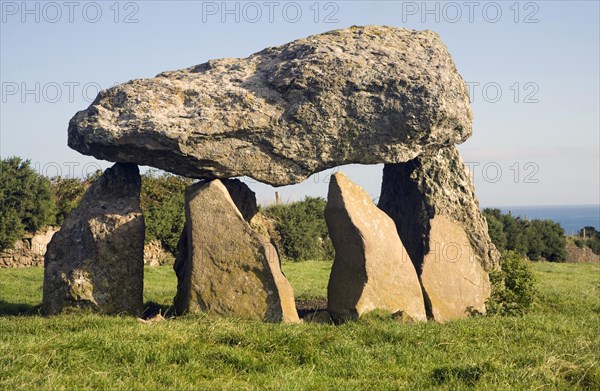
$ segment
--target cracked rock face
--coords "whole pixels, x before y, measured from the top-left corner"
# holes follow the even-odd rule
[[[155,78],[134,80],[101,92],[91,106],[76,114],[69,124],[68,141],[70,147],[84,154],[115,162],[129,162],[156,167],[176,174],[203,179],[226,178],[246,175],[275,186],[298,183],[313,173],[332,167],[352,163],[370,164],[407,162],[420,154],[465,141],[471,135],[471,115],[466,85],[457,70],[446,47],[436,33],[379,26],[365,26],[333,31],[298,40],[279,47],[269,48],[243,59],[219,59],[185,69],[161,73]]]

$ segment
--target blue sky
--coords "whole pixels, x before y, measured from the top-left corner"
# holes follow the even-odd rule
[[[29,159],[45,175],[77,175],[110,164],[80,155],[66,146],[67,124],[76,111],[87,107],[99,89],[137,78],[152,77],[162,71],[187,67],[215,58],[247,56],[266,47],[282,44],[308,35],[355,25],[376,24],[437,31],[448,47],[463,78],[469,83],[474,117],[474,135],[460,149],[474,176],[477,194],[483,206],[589,204],[600,204],[600,158],[599,81],[600,13],[598,1],[498,1],[494,2],[350,1],[296,1],[216,2],[196,1],[78,2],[0,1],[0,76],[2,87],[0,122],[0,157],[15,155]],[[328,172],[323,172],[300,184],[277,189],[285,200],[301,199],[306,195],[326,196]],[[376,198],[380,194],[381,166],[349,166],[340,168]],[[275,188],[247,180],[263,204],[274,199]]]

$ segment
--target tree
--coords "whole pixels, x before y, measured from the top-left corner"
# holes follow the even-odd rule
[[[596,230],[596,228],[591,226],[586,226],[578,231],[578,236],[588,239],[596,238],[600,239],[600,231]]]
[[[23,235],[25,231],[34,232],[43,227],[54,222],[55,216],[55,206],[50,187],[50,181],[37,173],[31,168],[29,160],[23,160],[17,157],[11,157],[0,161],[0,250],[9,248]]]
[[[587,246],[596,254],[600,255],[600,232],[595,229],[595,228],[591,226],[587,226],[579,230],[578,234],[582,239],[578,241]]]
[[[488,222],[488,232],[492,241],[500,251],[513,251],[520,254],[525,255],[532,260],[538,260],[543,258],[550,261],[560,262],[566,260],[566,239],[562,227],[557,223],[550,220],[536,220],[530,221],[522,219],[518,217],[513,217],[511,213],[506,214],[502,214],[499,209],[488,209],[482,210]]]
[[[540,259],[545,247],[542,235],[540,228],[537,224],[533,224],[525,223],[525,236],[527,240],[527,245],[526,254],[529,259],[535,261]]]
[[[561,262],[566,260],[566,239],[563,228],[556,222],[549,220],[535,220],[534,223],[540,226],[542,240],[544,243],[544,247],[542,253],[542,257],[553,262]]]
[[[501,221],[504,227],[504,231],[507,239],[507,244],[506,249],[515,251],[522,254],[526,253],[528,249],[528,243],[527,239],[524,234],[526,226],[526,222],[518,218],[514,218],[511,214],[501,215]]]

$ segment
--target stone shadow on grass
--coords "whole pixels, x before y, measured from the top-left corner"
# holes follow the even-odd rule
[[[22,303],[11,303],[0,299],[0,317],[15,316],[41,316],[41,303],[37,305],[26,304]]]
[[[159,315],[163,316],[165,318],[170,318],[175,316],[174,307],[171,305],[159,304],[150,300],[149,302],[144,303],[144,309],[143,313],[138,317],[145,320],[151,319]]]
[[[42,305],[41,304],[34,305],[22,303],[11,303],[4,300],[0,299],[0,317],[21,316],[43,316],[41,309]],[[172,305],[159,304],[151,301],[148,302],[144,303],[144,312],[138,317],[144,319],[150,319],[160,314],[161,315],[166,318],[172,317],[174,314]]]

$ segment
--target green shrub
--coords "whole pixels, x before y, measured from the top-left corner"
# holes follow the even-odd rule
[[[504,227],[502,223],[498,218],[493,215],[487,216],[488,230],[489,235],[492,241],[497,248],[501,251],[506,249],[507,243],[507,237],[504,231]]]
[[[324,217],[324,212],[326,201],[319,197],[306,197],[303,201],[286,204],[268,206],[263,213],[276,222],[276,228],[281,238],[280,248],[285,258],[295,261],[316,260],[329,260],[334,258],[334,250],[328,232]]]
[[[83,196],[89,187],[98,177],[102,175],[102,171],[98,171],[84,179],[78,178],[63,178],[59,176],[51,178],[51,189],[56,206],[56,211],[55,224],[59,226],[62,224],[65,218],[71,211],[77,207]]]
[[[164,248],[175,256],[177,256],[177,246],[185,221],[185,188],[192,183],[191,179],[169,174],[164,174],[160,175],[155,171],[151,170],[142,175],[141,206],[145,216],[146,226],[146,242],[154,240],[159,240],[162,244]]]
[[[536,283],[532,272],[530,269],[526,259],[521,255],[512,251],[503,253],[501,260],[501,270],[493,270],[490,274],[490,280],[492,287],[492,292],[490,298],[486,301],[487,314],[504,316],[521,315],[528,312],[535,300],[537,293]]]
[[[55,222],[55,206],[50,187],[50,181],[36,172],[31,168],[29,160],[23,160],[17,157],[11,157],[0,161],[0,251],[11,247],[16,241],[22,237],[25,231],[33,232]]]
[[[586,244],[595,254],[600,255],[600,239],[599,239],[595,238],[597,239],[592,239],[588,240]]]
[[[488,230],[491,240],[500,251],[515,251],[526,256],[532,260],[537,260],[544,259],[555,262],[560,262],[566,260],[566,239],[563,228],[556,222],[549,220],[528,220],[517,217],[513,217],[510,213],[503,215],[499,209],[483,209],[483,213],[487,220],[488,224]]]

